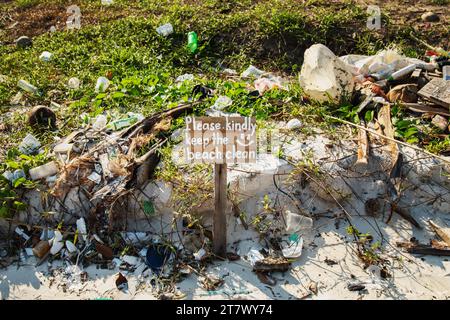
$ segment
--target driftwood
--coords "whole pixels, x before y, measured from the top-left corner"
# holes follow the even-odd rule
[[[258,261],[256,261],[254,267],[253,266],[253,271],[258,272],[274,272],[278,271],[280,272],[284,272],[288,271],[291,265],[291,263],[287,260],[283,258],[265,258],[265,259]]]
[[[419,229],[422,229],[422,226],[412,217],[410,213],[406,211],[406,209],[401,208],[397,206],[397,204],[393,203],[395,204],[392,204],[392,211],[398,214],[404,219],[406,220]]]
[[[443,116],[450,117],[450,113],[445,109],[441,107],[439,107],[427,105],[416,103],[402,103],[401,106],[410,110],[414,112],[420,113],[424,113],[433,114],[433,115],[438,114]]]
[[[406,252],[413,254],[425,255],[442,256],[450,256],[450,248],[448,247],[444,247],[440,245],[436,245],[433,241],[431,245],[422,244],[414,242],[397,242],[397,246],[405,249]]]
[[[366,131],[362,129],[358,129],[358,148],[356,165],[363,166],[367,165],[369,161],[369,145],[368,136]],[[361,125],[365,125],[363,121],[361,121]]]
[[[445,226],[445,225],[442,221],[438,219],[434,219],[434,221],[432,220],[428,220],[429,224],[433,230],[447,245],[448,246],[450,246],[450,228]]]

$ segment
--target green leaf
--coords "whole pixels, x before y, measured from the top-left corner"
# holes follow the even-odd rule
[[[13,182],[13,187],[16,188],[20,187],[23,184],[28,180],[24,177],[21,177],[17,179]]]
[[[16,210],[19,211],[24,210],[28,207],[27,206],[25,203],[17,201],[14,201],[13,205]]]
[[[369,110],[371,111],[367,111],[365,114],[365,121],[367,122],[371,122],[373,120],[374,116],[374,110]]]
[[[404,129],[408,127],[411,123],[410,121],[406,120],[400,120],[394,125],[399,129]]]
[[[409,128],[405,131],[403,135],[405,138],[409,138],[414,135],[418,133],[418,129],[414,127],[411,127]]]
[[[124,93],[119,91],[120,92],[115,92],[112,94],[112,98],[115,99],[119,99],[124,97],[125,95]]]
[[[19,163],[14,161],[7,161],[6,163],[9,168],[15,169],[19,169],[20,167]]]
[[[416,137],[412,137],[414,138],[407,139],[406,142],[410,144],[414,144],[419,142],[419,139]]]

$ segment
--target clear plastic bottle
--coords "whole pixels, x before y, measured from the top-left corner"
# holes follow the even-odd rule
[[[447,81],[450,81],[450,66],[444,66],[442,70],[443,70],[443,79]]]
[[[387,79],[390,81],[396,80],[401,78],[413,72],[416,68],[417,67],[416,64],[412,64],[399,70],[391,74]]]
[[[18,86],[25,91],[33,94],[37,94],[38,92],[38,88],[34,86],[28,82],[22,79],[18,81]]]

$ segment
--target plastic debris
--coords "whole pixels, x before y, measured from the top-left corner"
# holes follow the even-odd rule
[[[294,213],[289,210],[286,210],[285,214],[286,218],[286,232],[290,234],[295,233],[301,230],[304,230],[311,229],[313,225],[313,221],[311,218],[298,214]]]
[[[98,173],[94,171],[95,172],[93,172],[86,178],[93,182],[97,184],[99,184],[101,181],[102,177]]]
[[[418,68],[429,71],[433,71],[436,67],[433,63],[428,63],[419,59],[407,57],[401,54],[397,50],[389,49],[381,51],[375,55],[371,56],[357,55],[347,55],[339,58],[353,67],[355,74],[370,75],[378,80],[381,79],[386,79],[394,72],[414,64]]]
[[[253,267],[257,261],[260,261],[264,259],[264,257],[260,252],[260,251],[254,248],[252,248],[247,254],[247,259]]]
[[[146,259],[146,264],[150,267],[152,271],[158,274],[162,273],[162,268],[166,262],[170,259],[171,255],[171,252],[169,248],[160,244],[156,243],[154,243],[147,248]]]
[[[80,235],[81,235],[83,240],[86,241],[87,239],[87,231],[86,224],[84,218],[79,218],[81,219],[77,219],[76,224],[77,226],[77,230]]]
[[[390,81],[392,81],[400,79],[412,73],[416,68],[416,64],[412,64],[410,65],[405,67],[391,74],[387,79]]]
[[[143,202],[143,210],[146,215],[150,216],[154,215],[155,211],[155,209],[154,205],[152,201],[147,200]]]
[[[112,0],[101,0],[101,4],[107,6],[111,5],[115,2]]]
[[[4,172],[3,172],[2,176],[6,179],[11,182],[14,182],[15,178],[14,180],[14,176],[12,172],[8,170]]]
[[[282,246],[282,253],[285,258],[296,258],[300,257],[302,253],[303,243],[303,239],[302,237],[297,235],[298,234],[294,234],[289,237],[287,244],[286,244]]]
[[[18,179],[27,177],[26,176],[25,173],[22,169],[17,169],[13,172],[12,172],[8,170],[3,173],[3,177],[4,177],[12,183]]]
[[[63,236],[61,232],[59,231],[55,231],[55,234],[51,242],[50,254],[55,255],[60,252],[63,247],[64,247]]]
[[[93,130],[97,131],[101,131],[102,130],[106,127],[107,123],[107,117],[104,115],[98,115],[95,120],[95,121],[92,126]]]
[[[447,66],[443,66],[443,79],[447,81],[450,81],[450,67],[448,64]]]
[[[205,257],[206,253],[206,251],[202,248],[193,254],[195,259],[195,260],[200,261]]]
[[[151,237],[147,233],[143,232],[122,232],[121,234],[124,241],[128,244],[129,244],[135,245],[143,242],[149,241]]]
[[[105,92],[109,86],[110,82],[109,81],[106,77],[99,77],[97,80],[95,88],[95,90],[97,93],[101,92]]]
[[[50,176],[54,175],[59,172],[56,162],[53,161],[46,164],[29,170],[29,174],[32,180],[38,180]]]
[[[177,83],[188,81],[193,81],[194,79],[194,75],[192,74],[184,74],[179,76],[178,76],[175,81]]]
[[[132,116],[130,117],[129,117],[117,120],[111,121],[108,126],[110,128],[113,130],[117,131],[124,128],[128,127],[139,121],[139,118],[136,116]]]
[[[255,79],[254,85],[255,89],[259,91],[260,95],[267,91],[277,88],[281,89],[285,89],[285,88],[282,83],[283,81],[281,77],[277,77],[273,76],[269,78],[264,77],[256,80]]]
[[[302,123],[299,119],[293,118],[295,119],[291,119],[286,125],[286,128],[289,130],[293,130],[298,129],[302,127]]]
[[[195,53],[197,51],[198,45],[198,37],[196,32],[192,31],[188,33],[188,48],[190,49],[191,53]]]
[[[20,227],[16,227],[15,230],[15,232],[19,235],[24,239],[26,240],[26,241],[30,239],[30,238]]]
[[[77,247],[73,244],[74,243],[68,240],[66,240],[65,245],[69,253],[72,254],[78,252],[78,251]]]
[[[233,69],[227,68],[225,68],[222,72],[222,73],[232,76],[237,75],[237,71]]]
[[[232,100],[232,99],[226,96],[219,96],[215,102],[214,105],[211,106],[211,109],[220,111],[231,105],[233,101]]]
[[[24,154],[29,155],[33,154],[37,152],[41,146],[41,144],[33,135],[29,134],[28,133],[19,146],[19,151]]]
[[[38,94],[38,88],[34,86],[28,82],[22,79],[18,81],[18,86],[25,91],[34,94]]]
[[[39,57],[40,60],[46,62],[48,62],[52,60],[53,56],[53,54],[47,51],[43,51]]]
[[[241,75],[241,77],[245,78],[249,78],[251,77],[255,78],[259,78],[265,74],[266,74],[266,72],[259,69],[252,65],[250,65]]]
[[[140,258],[138,257],[127,255],[125,255],[121,257],[122,260],[128,264],[132,266],[133,266],[137,265],[140,261]]]
[[[171,23],[167,23],[160,26],[156,29],[156,32],[161,35],[166,37],[173,33],[174,31],[173,27]]]
[[[77,90],[80,88],[80,80],[77,78],[75,77],[73,77],[68,80],[68,86],[70,89]]]
[[[46,240],[50,239],[54,237],[54,232],[53,230],[45,229],[44,229],[41,234],[40,239],[41,240]]]
[[[322,44],[316,44],[307,49],[304,54],[304,61],[300,75],[300,85],[309,96],[314,99],[322,102],[330,99],[334,102],[338,102],[344,95],[349,95],[353,92],[355,85],[353,75],[354,69],[349,65],[334,55],[332,51]]]

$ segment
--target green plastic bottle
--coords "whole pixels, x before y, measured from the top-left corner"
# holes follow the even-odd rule
[[[192,31],[188,33],[188,46],[191,52],[194,53],[195,53],[198,47],[198,37],[196,32]]]

